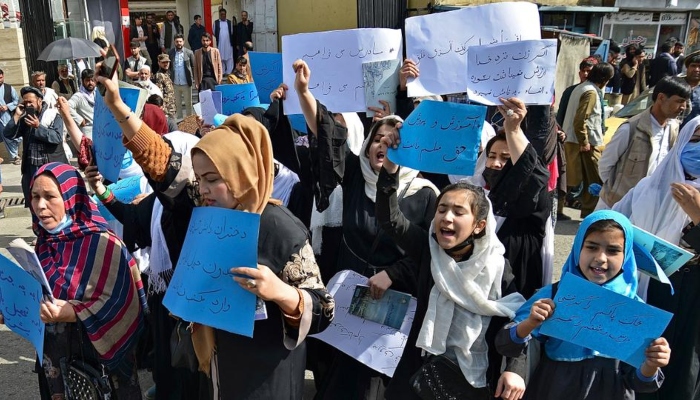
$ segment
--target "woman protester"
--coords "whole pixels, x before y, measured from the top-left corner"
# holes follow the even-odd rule
[[[231,116],[220,127],[209,132],[191,151],[191,162],[133,114],[119,96],[116,82],[100,78],[107,88],[106,102],[122,129],[126,147],[132,151],[135,160],[142,166],[159,197],[168,200],[162,205],[178,212],[178,217],[188,222],[194,207],[199,205],[222,207],[261,214],[258,248],[258,268],[235,268],[231,270],[240,286],[266,302],[268,318],[256,322],[255,335],[251,338],[199,325],[195,327],[192,336],[201,371],[210,376],[210,390],[202,398],[229,399],[265,399],[280,398],[301,399],[303,394],[305,349],[304,340],[307,334],[323,331],[333,318],[334,302],[324,287],[308,239],[308,232],[292,214],[271,197],[273,173],[272,151],[268,135],[263,126],[253,119],[238,115]],[[195,187],[188,179],[192,169],[198,182]],[[185,230],[171,233],[184,241]]]
[[[478,158],[475,174],[465,180],[487,190],[497,222],[497,236],[506,248],[505,255],[513,269],[517,290],[528,299],[538,289],[551,282],[552,260],[548,258],[545,243],[547,229],[551,230],[551,223],[547,224],[551,211],[551,200],[548,189],[549,171],[522,130],[510,132],[506,129],[487,142],[484,152]],[[524,103],[518,98],[502,99],[503,105],[497,107],[504,116],[504,127],[511,119],[524,120],[527,113]]]
[[[361,147],[359,156],[352,153],[347,145],[347,130],[338,125],[326,107],[316,100],[308,87],[311,71],[305,62],[298,60],[292,65],[296,73],[295,85],[306,122],[312,136],[310,141],[316,162],[313,166],[320,195],[317,199],[318,211],[324,211],[321,206],[328,203],[328,198],[338,184],[343,189],[342,209],[335,211],[342,215],[342,236],[340,241],[329,245],[338,248],[331,276],[342,270],[351,270],[369,277],[370,292],[374,298],[381,298],[388,288],[414,294],[416,286],[414,274],[418,267],[391,238],[380,230],[375,214],[375,201],[378,175],[386,156],[387,149],[379,143],[383,136],[397,130],[397,126],[402,120],[395,116],[388,116],[375,122]],[[325,376],[320,379],[321,385],[315,398],[351,399],[381,398],[385,383],[388,379],[340,351],[333,351],[331,364]],[[417,177],[419,171],[403,168],[399,181],[399,206],[408,219],[427,230],[432,219],[437,189],[429,181]],[[324,236],[324,249],[328,245]]]
[[[648,400],[656,399],[677,400],[700,399],[700,321],[697,314],[700,309],[700,255],[700,229],[697,225],[700,220],[697,205],[700,200],[698,179],[700,175],[700,117],[695,117],[683,127],[674,146],[651,175],[643,179],[612,208],[627,216],[632,224],[674,244],[679,245],[696,255],[669,278],[675,292],[667,285],[645,276],[639,278],[639,294],[649,304],[674,314],[663,335],[668,341],[673,353],[668,366],[662,368],[665,378],[664,385],[654,394],[637,394],[637,399]]]
[[[511,400],[519,399],[524,391],[524,356],[507,360],[505,372],[501,373],[502,359],[495,350],[494,341],[497,332],[524,302],[524,298],[516,292],[515,280],[504,254],[505,250],[496,235],[496,220],[485,192],[481,187],[464,182],[448,185],[437,198],[437,207],[433,212],[434,218],[428,229],[411,222],[397,205],[399,178],[403,169],[387,159],[383,164],[377,185],[376,213],[382,228],[419,265],[416,315],[404,352],[386,392],[386,399],[400,399],[437,398],[435,391],[441,391],[445,398],[484,399],[498,397]],[[506,122],[505,127],[508,137],[513,139],[514,148],[522,150],[513,154],[516,162],[527,142],[519,126],[526,113],[523,105]],[[398,132],[391,132],[381,139],[382,146],[397,148],[400,143]],[[442,359],[441,365],[452,364],[458,376],[448,374],[436,363]],[[506,106],[513,107],[520,103],[510,99]]]
[[[80,390],[74,386],[72,395],[64,385],[67,362],[79,359],[109,377],[113,399],[141,399],[141,393],[134,363],[134,346],[142,329],[146,296],[139,297],[139,289],[143,289],[138,268],[124,245],[108,228],[106,222],[88,196],[83,179],[73,167],[60,163],[49,163],[41,167],[36,173],[31,184],[31,208],[34,232],[37,236],[36,253],[50,285],[55,302],[44,301],[41,306],[41,318],[46,324],[43,361],[38,369],[41,398],[47,400],[79,398]]]

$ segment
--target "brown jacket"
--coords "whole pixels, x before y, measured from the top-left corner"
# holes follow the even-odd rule
[[[203,70],[203,55],[202,53],[203,49],[197,49],[194,54],[194,83],[198,88],[202,80]],[[221,58],[218,49],[210,47],[210,54],[214,70],[215,77],[217,84],[221,84],[222,79],[223,75]]]
[[[615,165],[607,181],[603,183],[600,197],[610,208],[616,203],[643,178],[647,176],[649,165],[649,158],[652,152],[651,138],[652,134],[651,113],[650,108],[626,121],[630,129],[628,146]],[[679,126],[675,119],[671,119],[666,122],[670,125],[669,149],[673,146],[678,136]]]

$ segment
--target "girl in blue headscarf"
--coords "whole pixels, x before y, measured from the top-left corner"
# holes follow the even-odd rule
[[[539,326],[555,312],[554,296],[556,289],[549,285],[542,288],[517,311],[514,320],[499,332],[496,341],[498,352],[509,357],[517,356],[525,350],[529,341],[533,336],[543,343],[542,357],[527,386],[524,398],[541,400],[558,399],[633,400],[636,392],[653,392],[659,389],[664,378],[660,368],[667,365],[670,357],[668,342],[663,338],[655,339],[647,348],[645,362],[637,368],[600,354],[595,351],[567,342],[539,334]],[[613,211],[597,211],[585,218],[578,229],[571,252],[563,268],[562,275],[569,273],[588,280],[616,293],[641,301],[637,294],[637,268],[633,251],[633,228],[629,220],[621,214]]]

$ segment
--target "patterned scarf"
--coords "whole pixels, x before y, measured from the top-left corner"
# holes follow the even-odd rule
[[[37,176],[47,174],[57,180],[66,211],[72,223],[56,234],[51,234],[41,227],[35,211],[31,209],[33,222],[32,227],[37,237],[36,252],[52,289],[54,297],[67,301],[72,304],[78,319],[83,324],[88,336],[105,366],[113,370],[130,368],[121,362],[135,344],[141,331],[145,306],[145,296],[137,265],[122,242],[109,230],[106,222],[88,196],[83,179],[75,168],[63,163],[49,163],[39,169],[32,180],[32,187]]]
[[[85,97],[88,102],[90,106],[94,107],[95,102],[95,98],[94,95],[95,91],[89,91],[82,85],[81,84],[79,93],[80,93]]]

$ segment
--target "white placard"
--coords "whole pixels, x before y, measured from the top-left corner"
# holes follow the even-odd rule
[[[403,352],[414,318],[416,307],[416,300],[412,299],[403,322],[399,330],[352,315],[349,311],[356,285],[366,285],[369,278],[348,270],[337,273],[327,285],[330,293],[335,298],[335,316],[331,325],[322,332],[311,336],[323,341],[345,353],[371,368],[388,376],[392,377]]]
[[[300,58],[307,63],[311,69],[310,88],[314,96],[332,112],[359,112],[366,111],[362,63],[396,59],[400,60],[402,56],[402,38],[400,30],[377,28],[368,28],[289,35],[282,38],[283,75],[284,81],[289,87],[284,106],[285,115],[302,113],[294,86],[295,74],[292,68],[293,62]]]
[[[469,47],[513,41],[540,39],[540,21],[537,5],[529,2],[505,2],[465,8],[458,10],[408,18],[405,27],[406,35],[407,57],[417,63],[420,71],[420,76],[407,84],[409,97],[465,92],[468,86],[468,81],[466,73],[467,51]]]
[[[527,104],[538,104],[547,105],[551,104],[552,100],[556,71],[557,39],[546,39],[505,43],[483,46],[471,46],[468,54],[467,73],[469,80],[467,91],[470,100],[487,105],[500,105],[499,97],[507,98],[512,97],[517,97]]]

